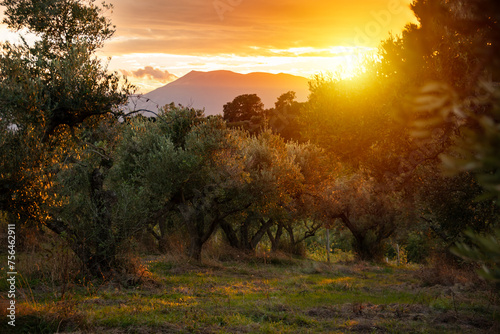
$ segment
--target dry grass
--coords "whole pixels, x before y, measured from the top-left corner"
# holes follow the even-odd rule
[[[344,264],[334,264],[291,258],[282,254],[271,255],[263,253],[256,257],[241,254],[223,262],[218,256],[206,257],[202,265],[190,262],[181,254],[173,254],[131,259],[130,270],[123,274],[142,278],[133,284],[124,283],[121,279],[88,282],[84,285],[73,285],[61,300],[47,284],[48,291],[32,285],[32,293],[23,288],[19,311],[19,325],[16,329],[27,328],[26,333],[172,333],[400,333],[444,333],[449,332],[492,333],[497,329],[500,310],[498,302],[489,291],[480,286],[462,284],[426,286],[427,278],[421,274],[424,270],[410,267],[379,266],[364,262]],[[0,332],[5,333],[5,327],[0,327]]]
[[[437,285],[446,286],[453,286],[457,284],[468,285],[478,285],[485,286],[485,282],[480,279],[476,273],[476,268],[472,266],[459,266],[451,261],[448,261],[442,257],[435,256],[429,260],[429,264],[416,271],[416,277],[419,278],[424,286],[433,286]]]

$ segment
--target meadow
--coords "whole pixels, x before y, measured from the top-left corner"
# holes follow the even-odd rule
[[[96,280],[77,283],[64,283],[39,274],[21,278],[15,331],[3,321],[0,329],[2,333],[290,333],[496,333],[500,324],[498,295],[492,287],[478,279],[474,273],[453,269],[445,265],[421,266],[407,264],[398,266],[394,263],[379,265],[356,261],[336,262],[339,257],[333,256],[331,263],[270,254],[251,257],[233,254],[232,258],[204,260],[203,264],[191,263],[183,256],[151,255],[137,260],[138,275],[117,275],[114,280]]]

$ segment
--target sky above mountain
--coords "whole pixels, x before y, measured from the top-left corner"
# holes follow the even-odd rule
[[[126,75],[145,92],[163,85],[193,70],[209,71],[223,69],[246,73],[258,71],[276,73],[282,72],[308,77],[316,73],[343,71],[343,75],[349,75],[357,66],[361,56],[377,47],[380,41],[389,37],[389,31],[397,35],[408,22],[416,20],[409,7],[411,0],[312,0],[306,1],[284,0],[109,0],[114,6],[113,12],[106,13],[116,26],[117,32],[101,52],[102,57],[112,57],[110,69],[119,70]],[[12,38],[3,26],[0,30],[0,39]]]

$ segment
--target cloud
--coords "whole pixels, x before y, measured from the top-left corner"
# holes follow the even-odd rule
[[[109,42],[105,50],[109,54],[114,55],[134,53],[164,53],[182,55],[197,55],[233,54],[250,56],[263,55],[264,50],[307,47],[316,48],[325,48],[342,45],[347,46],[357,45],[360,40],[372,47],[377,46],[380,40],[387,38],[390,30],[396,33],[402,29],[406,23],[414,18],[409,8],[410,0],[311,0],[307,1],[285,0],[182,0],[113,0],[115,8],[114,13],[110,16],[117,28],[116,38]],[[364,32],[368,31],[369,39],[358,35],[359,31]],[[217,9],[214,4],[226,4]],[[398,12],[390,12],[391,8],[397,8]],[[220,8],[224,8],[222,15]]]
[[[137,78],[144,78],[164,83],[171,82],[177,79],[178,77],[166,70],[162,70],[157,68],[153,68],[152,66],[146,66],[145,68],[139,69],[134,71],[120,70],[123,74],[127,76],[131,76]]]

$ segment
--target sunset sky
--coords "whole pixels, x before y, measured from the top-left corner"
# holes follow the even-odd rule
[[[101,51],[101,55],[112,58],[109,68],[123,73],[145,93],[193,70],[206,71],[224,69],[242,73],[257,72],[288,73],[308,77],[319,72],[334,72],[343,68],[344,74],[350,73],[360,55],[374,49],[391,31],[395,34],[400,33],[405,24],[415,20],[409,6],[410,0],[311,0],[305,1],[287,0],[111,0],[115,10],[106,14],[116,26],[116,34]],[[0,35],[4,39],[14,39],[3,26]]]

